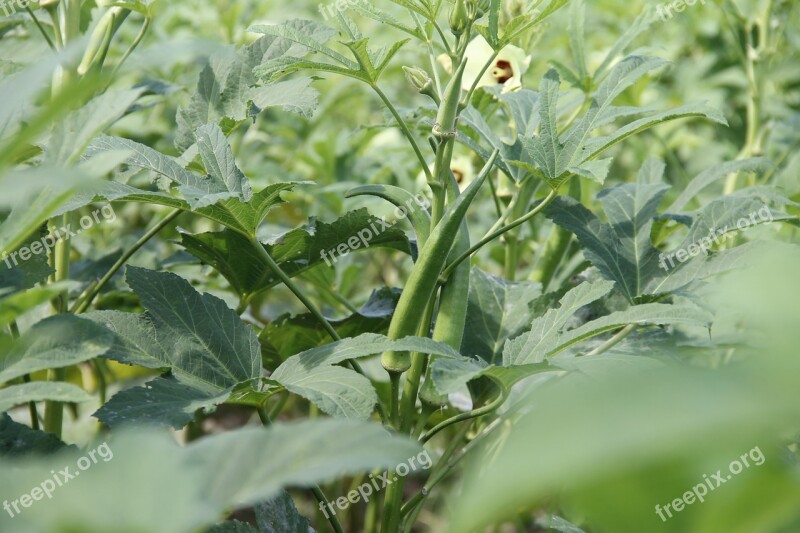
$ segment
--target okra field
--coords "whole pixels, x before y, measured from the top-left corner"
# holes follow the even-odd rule
[[[0,0],[0,533],[673,533],[799,533],[800,518],[800,4],[791,0],[303,0]]]

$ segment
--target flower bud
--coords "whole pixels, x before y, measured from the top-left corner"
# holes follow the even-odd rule
[[[449,20],[451,31],[455,36],[460,36],[466,29],[469,23],[469,16],[466,4],[466,0],[457,0],[451,11]]]
[[[438,105],[439,101],[439,96],[435,88],[432,80],[425,70],[417,67],[406,67],[402,67],[405,72],[408,81],[419,93],[431,97]]]
[[[421,93],[432,85],[432,81],[427,72],[420,68],[416,67],[410,67],[402,66],[403,69],[406,75],[406,78],[411,85]]]
[[[490,8],[491,4],[491,0],[472,0],[475,2],[477,18],[481,18]]]

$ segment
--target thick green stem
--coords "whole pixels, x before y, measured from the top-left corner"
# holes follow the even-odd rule
[[[56,401],[45,401],[44,426],[44,431],[51,433],[60,438],[62,433],[63,413],[63,404]],[[47,376],[48,381],[59,382],[64,381],[66,374],[66,369],[53,369],[48,371]]]
[[[71,246],[69,239],[61,239],[56,244],[52,259],[55,271],[52,280],[58,282],[69,280]],[[63,417],[63,404],[56,401],[45,401],[44,430],[61,437]],[[65,291],[55,298],[53,304],[57,313],[66,313],[68,304],[68,293]],[[66,374],[65,368],[49,370],[47,376],[48,381],[64,381]],[[60,222],[62,227],[70,227],[72,218],[71,214],[64,214]]]

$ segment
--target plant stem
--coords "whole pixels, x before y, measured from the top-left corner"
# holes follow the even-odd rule
[[[400,383],[401,373],[389,373],[390,379],[390,418],[389,420],[392,426],[399,431],[400,429],[399,405],[400,401]]]
[[[635,330],[638,324],[633,323],[626,326],[602,344],[584,355],[585,357],[598,355],[603,353],[614,347],[623,340]]]
[[[25,9],[31,17],[40,32],[46,41],[48,45],[53,51],[57,51],[56,47],[52,40],[38,19],[28,3],[25,4]]]
[[[371,86],[376,93],[381,99],[397,122],[401,130],[406,137],[415,153],[424,171],[429,182],[433,180],[433,176],[426,160],[417,142],[408,126],[391,101],[375,82]]]
[[[28,404],[29,409],[29,413],[31,421],[31,425],[32,429],[36,430],[40,429],[37,406],[35,401],[30,401]],[[30,374],[25,374],[23,377],[23,381],[30,384],[31,380]]]
[[[411,497],[401,510],[401,515],[405,518],[407,531],[413,518],[415,512],[419,512],[419,507],[438,483],[442,481],[453,468],[465,455],[472,448],[494,429],[495,425],[490,425],[477,437],[470,442],[454,457],[453,456],[470,428],[472,424],[464,424],[459,430],[456,435],[448,446],[420,492]]]
[[[450,418],[442,422],[424,434],[419,438],[420,442],[425,443],[435,436],[439,432],[456,423],[480,417],[490,413],[496,410],[504,403],[507,398],[508,394],[505,388],[500,387],[500,393],[497,398],[490,403],[480,408],[474,409],[470,411]]]
[[[512,222],[489,234],[482,239],[468,250],[447,266],[440,277],[440,282],[446,281],[459,264],[470,257],[484,246],[509,231],[523,224],[532,218],[540,212],[556,198],[557,194],[557,190],[553,189],[545,199],[541,202],[531,211],[522,217]]]
[[[99,294],[102,289],[125,264],[129,261],[131,257],[170,223],[182,213],[182,210],[178,209],[170,213],[146,233],[130,248],[119,258],[99,281],[96,285],[90,286],[84,294],[74,304],[72,312],[79,315],[88,309],[95,297]]]
[[[321,489],[318,485],[314,485],[310,489],[317,501],[327,507],[327,502],[329,501]],[[344,533],[344,531],[336,516],[332,513],[328,514],[324,513],[335,533]],[[257,409],[258,414],[262,424],[266,427],[270,426],[272,422],[265,408],[262,407]]]
[[[273,272],[301,302],[334,341],[340,341],[341,338],[329,322],[315,305],[306,296],[299,287],[280,267],[274,260],[265,248],[263,244],[254,236],[246,236],[251,244]],[[360,374],[365,375],[363,370],[356,360],[347,360],[352,369]],[[386,414],[380,402],[378,402],[377,409],[381,419],[386,422]]]
[[[140,44],[147,32],[151,23],[151,18],[147,15],[139,32],[134,40],[118,62],[114,69],[111,77],[114,78],[124,63]]]
[[[60,240],[56,243],[53,258],[55,273],[52,279],[56,282],[65,281],[69,278],[70,258],[71,247],[70,240]],[[63,404],[57,401],[45,401],[44,430],[54,434],[60,438],[62,433],[63,411]],[[66,313],[68,304],[68,294],[66,290],[56,297],[53,303],[57,313]],[[66,376],[66,368],[50,369],[47,374],[47,380],[56,382],[63,381]],[[65,214],[61,219],[62,227],[69,227],[72,218],[70,214]]]

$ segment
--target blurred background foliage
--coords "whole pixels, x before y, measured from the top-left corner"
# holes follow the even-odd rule
[[[682,368],[658,373],[633,367],[608,383],[562,383],[548,388],[544,378],[528,394],[545,391],[534,403],[520,396],[499,422],[517,430],[504,441],[505,432],[478,451],[459,494],[440,497],[428,508],[448,511],[451,530],[501,522],[538,504],[542,530],[581,531],[566,520],[554,520],[547,511],[567,512],[575,524],[587,521],[586,531],[637,532],[758,533],[800,531],[800,474],[796,444],[798,436],[789,430],[798,419],[797,375],[798,310],[797,252],[784,250],[769,256],[760,269],[727,278],[706,288],[709,306],[730,313],[715,325],[715,333],[735,331],[751,346],[732,355],[724,344],[697,351],[697,331],[684,349],[671,352],[673,359],[690,362],[696,373]],[[646,9],[653,22],[630,46],[670,60],[672,64],[625,93],[620,105],[673,107],[685,102],[706,100],[725,114],[729,128],[701,120],[665,124],[617,147],[606,186],[633,181],[644,160],[655,155],[666,161],[671,200],[702,170],[741,157],[766,156],[778,166],[761,177],[739,176],[740,184],[778,186],[794,202],[800,199],[800,10],[793,0],[706,0],[660,20],[655,3],[638,0],[599,0],[588,2],[585,28],[590,72]],[[256,188],[284,180],[311,180],[317,185],[290,193],[292,200],[272,213],[264,235],[279,235],[315,217],[327,222],[361,206],[380,217],[389,211],[375,200],[344,198],[344,192],[361,183],[389,183],[415,190],[420,169],[374,95],[353,80],[323,76],[314,85],[320,92],[319,106],[312,118],[270,109],[230,136],[238,164]],[[321,19],[319,3],[309,1],[243,0],[156,2],[154,22],[141,47],[119,73],[121,85],[147,84],[155,89],[144,108],[115,124],[113,132],[176,156],[176,110],[187,103],[209,57],[254,41],[249,26],[295,18]],[[372,250],[343,257],[335,271],[321,265],[298,277],[304,288],[322,302],[327,315],[341,319],[366,302],[375,288],[401,285],[411,259],[388,250]],[[118,223],[98,226],[74,243],[76,259],[85,260],[87,279],[139,238],[161,214],[161,208],[133,204],[117,206]],[[767,461],[664,525],[654,520],[653,504],[669,502],[697,483],[700,474],[714,471],[757,444],[764,450]],[[174,270],[201,288],[236,304],[224,278],[177,247],[178,232],[168,229],[134,258],[133,265]],[[533,59],[523,85],[533,90],[552,63],[572,64],[567,31],[571,14],[566,8],[551,18],[525,47]],[[4,76],[47,51],[29,20],[16,16],[0,19],[0,72]],[[534,259],[553,227],[542,217],[522,229],[519,280],[530,277]],[[257,300],[251,321],[268,322],[303,309],[279,287]],[[388,70],[383,85],[410,116],[422,99],[407,83],[399,67]],[[101,295],[99,308],[136,309],[120,278]],[[494,221],[492,195],[484,190],[470,221],[478,237]],[[353,13],[363,31],[381,45],[392,44],[398,34]],[[797,241],[796,227],[786,226],[752,229],[753,239]],[[479,254],[481,269],[497,274],[503,270],[501,245]],[[428,66],[425,51],[408,46],[395,58],[395,65]],[[194,232],[213,229],[208,222],[181,215],[177,224]],[[591,206],[601,186],[583,181],[582,203]],[[446,527],[442,517],[425,510],[420,522],[433,529]],[[621,426],[609,427],[600,421],[608,409],[616,409]],[[734,359],[727,372],[711,377],[703,371]],[[131,369],[111,364],[116,378],[130,377]],[[528,473],[535,467],[554,474],[533,480]],[[72,426],[68,441],[80,441],[81,426]],[[625,366],[631,362],[622,355],[603,364]],[[132,41],[138,28],[132,23],[121,30]],[[723,186],[703,192],[706,201],[720,195]],[[648,418],[644,420],[636,405],[649,404]],[[90,379],[75,373],[73,380]]]

